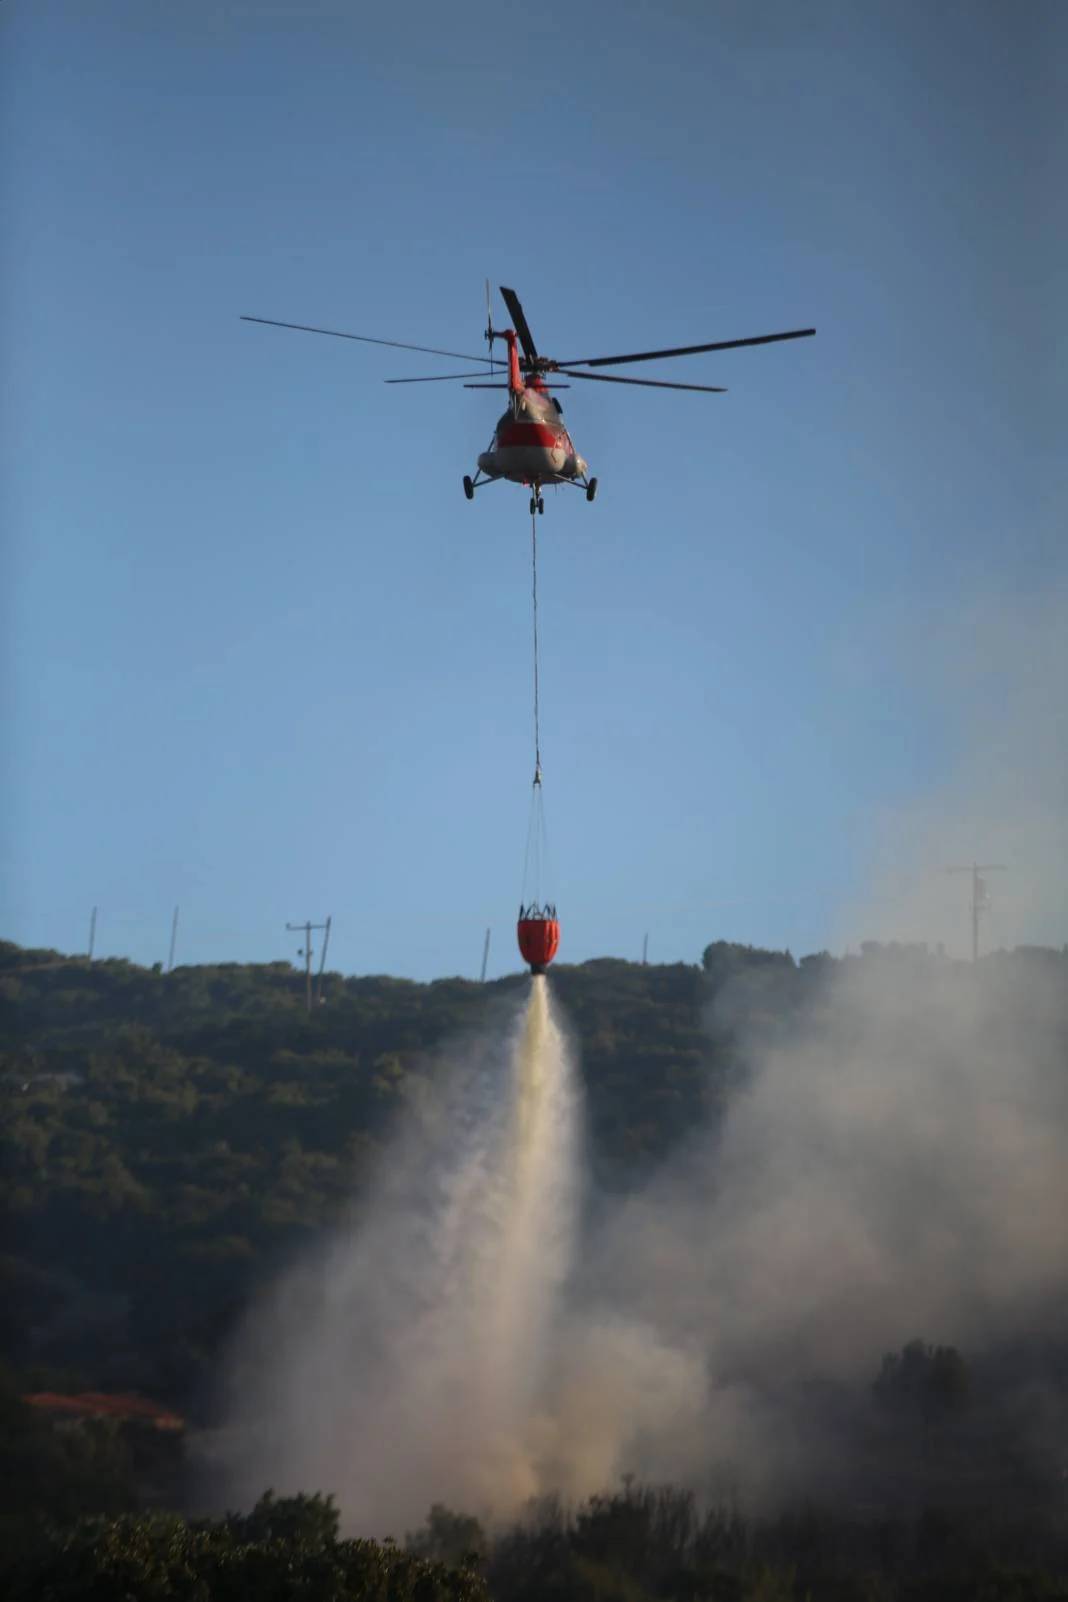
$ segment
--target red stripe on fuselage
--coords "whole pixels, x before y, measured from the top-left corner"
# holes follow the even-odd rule
[[[514,422],[503,426],[498,430],[496,438],[496,448],[501,449],[512,447],[538,447],[552,449],[564,446],[559,434],[549,426],[531,422]]]

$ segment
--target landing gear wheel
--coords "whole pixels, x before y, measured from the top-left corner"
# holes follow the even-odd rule
[[[537,499],[537,510],[538,514],[544,514],[544,500],[540,495]]]
[[[590,479],[586,487],[586,496],[587,502],[592,503],[595,499],[598,486],[598,479],[595,477]]]
[[[537,508],[537,502],[536,498],[532,496],[529,503],[529,509],[531,516],[535,515]]]
[[[471,478],[465,475],[463,478],[463,485],[465,497],[469,500],[472,500],[474,495],[474,487]]]

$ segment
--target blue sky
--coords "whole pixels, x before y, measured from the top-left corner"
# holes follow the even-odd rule
[[[877,852],[879,819],[945,791],[970,735],[954,684],[917,671],[918,654],[970,605],[1025,604],[1063,584],[1064,226],[1066,12],[1056,3],[583,3],[531,15],[473,1],[386,7],[248,0],[147,7],[139,0],[11,0],[0,17],[4,215],[2,488],[5,537],[6,808],[2,932],[17,941],[77,950],[99,905],[98,949],[150,962],[165,957],[172,907],[181,904],[179,960],[266,960],[295,952],[285,921],[334,914],[331,966],[420,977],[478,970],[484,928],[494,928],[490,972],[511,970],[531,771],[529,532],[525,492],[498,486],[468,506],[459,485],[491,433],[499,398],[450,385],[385,389],[382,378],[439,371],[434,359],[249,326],[240,312],[479,352],[485,277],[517,287],[541,349],[567,358],[817,325],[817,339],[640,370],[730,388],[723,397],[576,386],[563,398],[572,435],[602,484],[594,507],[567,491],[549,496],[540,527],[545,798],[566,959],[611,954],[693,960],[712,937],[812,950],[833,942]]]

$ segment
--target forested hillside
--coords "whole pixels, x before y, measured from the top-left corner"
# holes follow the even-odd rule
[[[326,976],[322,1004],[306,1014],[303,977],[287,963],[179,968],[169,975],[119,960],[95,961],[0,945],[3,1131],[3,1205],[9,1228],[0,1264],[2,1350],[18,1370],[60,1371],[85,1386],[140,1388],[184,1408],[195,1407],[224,1337],[255,1288],[352,1201],[402,1108],[478,1031],[506,1028],[528,981],[519,975],[483,986],[455,978],[424,985],[385,977]],[[577,1039],[586,1097],[590,1165],[602,1193],[634,1186],[696,1124],[714,1122],[746,1069],[735,1038],[742,1023],[748,1043],[787,1034],[797,1009],[818,1005],[827,973],[844,963],[715,943],[697,965],[645,966],[608,959],[554,970],[552,984]],[[911,949],[872,948],[845,963],[945,964]],[[1068,969],[1064,953],[1039,951],[986,959],[993,964]],[[727,991],[729,1013],[715,1003]]]
[[[3,1035],[4,1203],[10,1227],[2,1261],[3,1346],[15,1365],[67,1370],[93,1385],[136,1385],[188,1407],[250,1290],[350,1202],[405,1102],[482,1026],[505,1027],[528,982],[520,976],[484,986],[456,979],[425,985],[390,978],[326,976],[322,1006],[305,1011],[303,978],[287,964],[180,968],[168,975],[118,960],[94,962],[6,945],[0,948]],[[642,967],[608,960],[556,972],[553,983],[580,1041],[595,1165],[606,1184],[623,1186],[725,1095],[732,1070],[730,1052],[713,1046],[701,1023],[711,979],[697,967]]]

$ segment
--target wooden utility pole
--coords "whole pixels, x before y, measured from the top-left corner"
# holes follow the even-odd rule
[[[312,954],[311,935],[313,930],[329,929],[329,920],[325,923],[312,923],[309,919],[299,923],[286,922],[287,931],[302,931],[304,935],[304,946],[298,950],[298,955],[303,955],[305,960],[306,994],[306,1010],[310,1016],[312,1009],[312,979],[311,970]]]
[[[994,871],[1007,871],[1005,865],[997,864],[979,864],[974,862],[970,865],[950,867],[947,871],[951,874],[969,873],[972,879],[971,916],[972,944],[972,961],[977,963],[979,951],[979,920],[981,913],[988,911],[990,906],[990,895],[982,875]]]
[[[322,983],[332,922],[332,915],[328,915],[326,921],[324,939],[317,979],[316,994],[316,1004],[320,1005],[322,1001]]]

